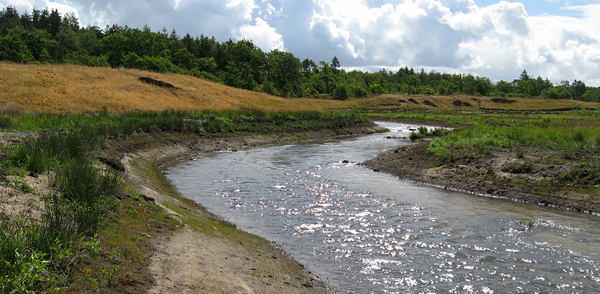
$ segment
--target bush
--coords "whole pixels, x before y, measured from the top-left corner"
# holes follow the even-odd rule
[[[53,183],[63,196],[71,205],[75,212],[75,220],[78,226],[78,232],[85,234],[94,234],[97,228],[97,224],[100,219],[102,212],[109,197],[116,195],[119,188],[119,182],[118,175],[111,170],[98,168],[90,161],[72,160],[62,165],[57,171]]]
[[[363,87],[359,85],[353,84],[351,87],[351,92],[354,97],[366,97],[368,93],[367,92]]]
[[[375,95],[379,95],[384,93],[384,89],[383,88],[380,84],[376,83],[374,84],[373,84],[369,87],[369,91],[373,94]]]
[[[334,90],[333,91],[333,95],[334,99],[339,100],[344,100],[348,99],[348,92],[346,86],[342,84],[338,84]]]

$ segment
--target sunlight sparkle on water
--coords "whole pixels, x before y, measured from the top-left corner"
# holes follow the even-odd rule
[[[368,171],[354,163],[362,162],[383,150],[411,144],[408,140],[384,138],[408,136],[412,125],[385,123],[393,132],[389,134],[378,134],[345,140],[335,140],[318,143],[303,143],[252,149],[204,157],[168,171],[167,175],[183,195],[198,202],[238,227],[279,243],[295,258],[342,293],[531,293],[600,293],[600,254],[597,249],[600,244],[600,227],[589,219],[496,199],[484,199],[470,195],[402,182],[393,177]],[[522,223],[533,219],[536,226],[528,227]]]

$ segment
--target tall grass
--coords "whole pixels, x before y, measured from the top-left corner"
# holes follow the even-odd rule
[[[333,112],[263,112],[258,110],[244,111],[209,112],[190,112],[169,110],[158,112],[132,112],[112,114],[101,111],[78,114],[47,115],[39,114],[30,114],[15,116],[6,116],[2,118],[10,120],[4,129],[22,131],[46,131],[87,130],[101,135],[120,136],[127,136],[137,133],[166,132],[191,132],[195,133],[246,132],[281,131],[347,127],[368,121],[368,117],[352,112],[337,111]]]
[[[34,172],[54,171],[53,183],[58,193],[52,193],[43,197],[45,210],[39,221],[23,218],[14,222],[5,219],[0,226],[0,267],[1,271],[0,292],[9,293],[32,293],[49,291],[53,283],[52,277],[68,275],[80,255],[82,244],[97,232],[98,223],[110,200],[119,191],[119,179],[116,173],[102,168],[95,164],[93,157],[103,140],[97,131],[84,129],[64,132],[47,132],[28,137],[22,144],[14,149],[12,154],[3,160],[12,162]]]
[[[470,150],[473,156],[488,154],[495,148],[517,148],[517,156],[523,151],[522,147],[529,147],[555,150],[566,158],[572,157],[572,154],[579,150],[594,152],[600,150],[600,122],[597,118],[600,114],[600,110],[587,110],[583,109],[560,113],[481,113],[437,112],[417,112],[374,114],[380,116],[403,119],[412,119],[432,121],[438,121],[442,123],[450,123],[461,126],[454,131],[443,137],[439,137],[432,140],[427,150],[449,161],[455,160],[457,156]]]
[[[551,149],[565,154],[569,154],[577,150],[597,150],[600,143],[600,127],[586,127],[568,126],[560,124],[538,125],[533,124],[517,126],[507,126],[476,123],[469,127],[458,129],[443,137],[436,138],[431,142],[428,150],[436,155],[450,160],[455,156],[451,154],[453,149],[469,148],[480,153],[486,153],[495,148],[506,148],[518,146],[526,146],[543,149]]]

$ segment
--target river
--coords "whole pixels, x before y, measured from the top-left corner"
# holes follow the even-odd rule
[[[167,177],[184,197],[194,200],[212,212],[242,229],[278,243],[293,257],[322,279],[335,290],[344,293],[600,293],[600,222],[598,217],[561,211],[499,199],[489,198],[401,181],[391,176],[366,169],[358,164],[385,150],[411,144],[410,140],[397,138],[408,136],[413,125],[390,123],[379,123],[393,132],[349,138],[306,142],[202,155],[166,170]]]

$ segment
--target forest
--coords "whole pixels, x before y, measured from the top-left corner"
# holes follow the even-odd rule
[[[306,97],[343,99],[381,94],[406,94],[449,95],[458,94],[505,97],[543,97],[551,99],[572,99],[584,101],[600,102],[600,87],[587,87],[583,81],[576,79],[572,82],[566,80],[556,84],[540,76],[531,76],[525,69],[516,80],[492,82],[489,78],[459,73],[443,73],[404,66],[395,71],[384,69],[374,72],[366,72],[357,70],[347,71],[342,68],[341,62],[335,55],[331,61],[314,61],[307,58],[302,60],[291,53],[277,50],[264,52],[250,40],[230,40],[221,43],[213,37],[184,35],[180,36],[175,29],[153,32],[147,25],[142,29],[116,25],[101,28],[94,26],[82,27],[76,17],[71,14],[62,15],[56,10],[37,10],[21,14],[13,7],[9,6],[0,11],[0,61],[27,63],[75,64],[100,67],[122,67],[166,73],[177,73],[195,76],[234,87],[286,97]]]

